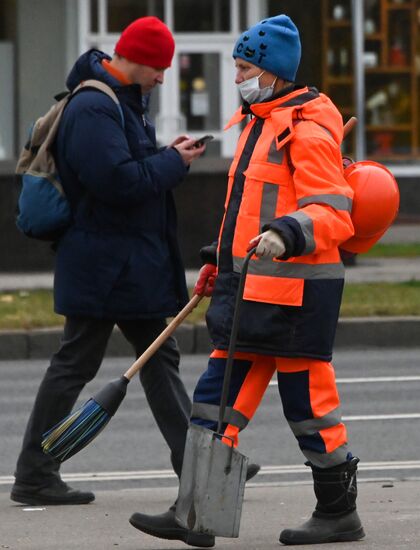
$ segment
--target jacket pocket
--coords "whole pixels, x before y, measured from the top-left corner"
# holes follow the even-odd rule
[[[272,304],[278,305],[295,306],[302,306],[303,301],[304,283],[304,279],[280,277],[275,277],[264,275],[260,275],[248,274],[246,278],[244,293],[244,299],[247,300]]]
[[[244,174],[247,178],[263,182],[273,183],[281,186],[285,186],[289,185],[291,178],[290,172],[288,166],[284,164],[276,164],[263,161],[252,161],[244,172]]]
[[[244,191],[241,206],[241,214],[248,216],[256,216],[261,219],[261,226],[268,221],[274,219],[278,213],[279,205],[281,204],[285,205],[286,197],[290,181],[289,179],[290,175],[286,166],[259,161],[251,163],[248,168],[244,173],[246,177],[244,185]]]

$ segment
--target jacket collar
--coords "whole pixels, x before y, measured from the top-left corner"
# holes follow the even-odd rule
[[[288,109],[294,111],[299,106],[306,102],[319,97],[319,93],[316,88],[304,86],[294,86],[288,87],[280,92],[273,98],[263,102],[250,105],[246,103],[237,110],[225,126],[225,130],[240,122],[249,114],[251,114],[259,118],[265,118],[272,117],[273,111],[278,109],[283,110]]]
[[[80,56],[71,70],[66,83],[69,90],[73,90],[81,81],[89,79],[96,79],[105,82],[113,89],[120,99],[123,99],[125,103],[130,103],[131,107],[141,114],[145,112],[147,105],[147,97],[142,95],[141,88],[138,84],[127,84],[123,83],[106,69],[103,65],[103,61],[111,61],[111,58],[105,53],[95,49],[91,49]]]
[[[278,150],[294,137],[296,123],[299,119],[312,120],[329,130],[339,145],[342,139],[342,117],[328,97],[320,94],[315,87],[297,87],[289,88],[275,97],[268,101],[239,108],[224,128],[227,129],[243,120],[248,113],[262,119],[270,119],[276,140],[276,146]]]
[[[108,59],[103,59],[101,63],[103,68],[121,84],[124,85],[128,85],[132,84],[132,83],[123,72],[118,69],[114,67]]]
[[[281,93],[269,101],[254,104],[249,107],[251,113],[260,118],[267,118],[272,116],[272,110],[283,109],[281,110],[299,107],[308,102],[319,97],[319,93],[316,88],[300,87],[291,91],[289,87],[285,92],[287,93]]]

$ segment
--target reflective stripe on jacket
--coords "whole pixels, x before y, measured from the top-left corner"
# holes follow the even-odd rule
[[[218,277],[214,295],[207,317],[209,329],[216,347],[225,350],[228,340],[232,314],[232,298],[250,239],[270,228],[280,233],[286,242],[288,257],[283,260],[251,259],[244,294],[244,319],[240,325],[238,349],[286,356],[307,356],[329,360],[341,298],[344,272],[337,246],[354,233],[350,217],[353,193],[343,176],[340,147],[343,130],[341,116],[330,100],[315,89],[301,88],[271,101],[250,106],[254,117],[243,131],[230,169],[224,219],[220,230],[218,250]],[[239,122],[245,116],[239,110],[227,126]]]

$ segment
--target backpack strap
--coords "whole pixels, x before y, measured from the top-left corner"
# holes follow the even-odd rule
[[[93,88],[98,90],[110,97],[116,105],[118,109],[120,114],[123,127],[125,127],[125,123],[124,116],[120,102],[116,94],[112,88],[104,82],[94,79],[89,79],[81,82],[71,93],[69,99],[82,89],[87,88]]]
[[[37,120],[31,129],[28,141],[25,146],[20,156],[15,170],[18,175],[23,174],[28,170],[40,171],[48,173],[53,171],[50,165],[52,161],[47,153],[51,148],[55,139],[63,112],[68,103],[74,95],[84,88],[92,88],[96,89],[110,97],[117,107],[120,113],[123,129],[125,128],[125,123],[122,108],[117,96],[110,86],[98,80],[90,79],[80,83],[71,93],[67,92],[59,95],[63,96],[52,106],[48,112]]]

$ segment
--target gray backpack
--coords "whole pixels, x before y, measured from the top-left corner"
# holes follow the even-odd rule
[[[45,115],[36,120],[31,129],[28,141],[20,154],[15,171],[21,182],[21,189],[18,202],[16,222],[17,226],[26,236],[42,240],[55,241],[64,233],[71,223],[72,219],[71,209],[63,190],[52,152],[52,147],[56,137],[60,121],[65,108],[72,97],[82,89],[89,88],[94,88],[106,94],[114,101],[118,108],[124,125],[124,119],[122,109],[115,92],[106,84],[97,80],[90,79],[82,82],[76,88],[54,104]]]

